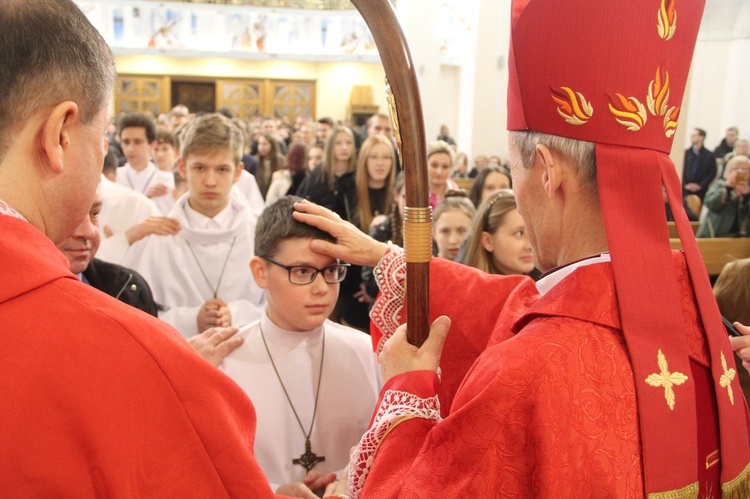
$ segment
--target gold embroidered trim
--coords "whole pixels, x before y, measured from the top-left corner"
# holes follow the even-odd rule
[[[722,484],[722,499],[745,499],[750,497],[750,463],[748,463],[742,472],[736,477],[730,481]]]
[[[665,492],[651,493],[647,495],[648,499],[695,499],[698,497],[699,489],[698,481],[681,489]]]
[[[686,382],[689,378],[685,374],[678,372],[669,373],[667,361],[660,348],[657,353],[657,362],[660,369],[660,373],[655,373],[648,376],[645,381],[648,384],[653,387],[664,387],[665,391],[665,397],[670,410],[674,410],[675,402],[675,394],[672,387],[680,385]]]
[[[734,404],[734,400],[732,387],[731,385],[736,376],[736,371],[734,368],[728,369],[727,362],[723,352],[721,352],[721,358],[722,368],[724,372],[720,377],[720,386],[723,388],[727,388],[729,397],[733,406]]]
[[[720,451],[716,450],[707,455],[706,460],[706,469],[708,469],[717,464],[720,462]]]

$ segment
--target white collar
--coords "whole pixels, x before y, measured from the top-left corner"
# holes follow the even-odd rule
[[[265,337],[269,342],[291,348],[308,348],[311,346],[319,344],[322,339],[325,327],[325,324],[319,327],[309,331],[297,332],[285,330],[275,325],[270,318],[266,311],[261,318],[259,323]]]
[[[191,228],[196,229],[220,229],[227,230],[231,228],[234,217],[234,210],[230,201],[226,207],[213,217],[208,217],[198,212],[191,207],[188,200],[185,201],[185,213],[187,221]]]
[[[128,168],[134,176],[139,177],[149,175],[153,173],[153,170],[157,168],[153,162],[149,160],[147,167],[140,171],[138,171],[134,168],[132,166],[129,162],[125,163],[124,168]]]
[[[536,287],[541,296],[543,296],[577,269],[583,267],[591,265],[609,262],[611,261],[610,253],[604,253],[599,255],[583,259],[552,271],[536,282]]]
[[[5,215],[22,220],[27,221],[27,219],[13,208],[1,199],[0,200],[0,214]]]

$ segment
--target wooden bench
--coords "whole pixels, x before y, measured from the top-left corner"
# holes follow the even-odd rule
[[[669,237],[672,238],[678,238],[675,222],[667,222],[669,233]],[[696,221],[694,222],[690,222],[691,226],[693,230],[693,234],[695,234],[700,224],[701,223]]]
[[[702,238],[697,240],[698,245],[709,275],[719,275],[725,264],[738,259],[750,258],[750,238]],[[679,239],[674,238],[670,240],[672,249],[681,249],[682,245]]]
[[[460,188],[466,190],[467,192],[470,191],[472,186],[475,179],[473,178],[454,178],[453,180],[457,183]]]

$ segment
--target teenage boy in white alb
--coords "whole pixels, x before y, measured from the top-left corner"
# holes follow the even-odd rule
[[[255,237],[255,256],[250,263],[254,279],[267,295],[266,313],[247,330],[239,332],[244,342],[224,359],[220,366],[249,396],[255,405],[258,421],[254,453],[276,493],[296,496],[302,493],[297,487],[314,486],[313,480],[324,474],[342,470],[349,463],[349,452],[366,429],[376,403],[381,382],[380,369],[367,334],[327,320],[337,301],[340,281],[345,277],[348,265],[312,251],[309,244],[315,239],[334,240],[327,234],[292,218],[294,200],[301,199],[287,196],[267,207],[258,220]]]
[[[168,217],[178,220],[180,229],[176,235],[165,236],[151,235],[130,247],[122,264],[140,272],[151,286],[155,301],[167,309],[159,313],[159,317],[172,325],[187,338],[214,326],[242,325],[259,318],[262,312],[263,293],[253,280],[247,264],[253,255],[253,244],[256,218],[249,213],[248,203],[231,189],[243,170],[240,160],[243,146],[242,133],[232,122],[217,113],[197,117],[182,131],[178,172],[187,179],[188,192],[178,199]]]
[[[159,170],[151,160],[156,146],[156,128],[152,119],[145,115],[130,113],[122,116],[118,121],[118,133],[123,153],[127,161],[125,165],[117,170],[117,183],[124,185],[141,193],[154,200],[161,211],[164,215],[169,214],[174,203],[171,193],[174,189],[174,178],[170,172]]]

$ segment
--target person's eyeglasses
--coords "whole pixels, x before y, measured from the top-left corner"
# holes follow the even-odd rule
[[[320,269],[310,266],[287,266],[277,261],[270,257],[262,256],[263,259],[269,262],[287,270],[290,284],[303,285],[311,284],[320,272],[326,283],[331,284],[339,283],[343,281],[347,272],[347,268],[351,265],[348,263],[341,263],[328,266]]]

